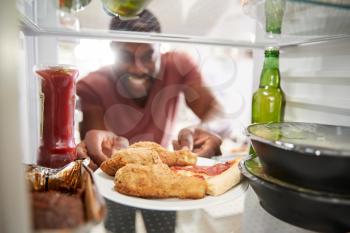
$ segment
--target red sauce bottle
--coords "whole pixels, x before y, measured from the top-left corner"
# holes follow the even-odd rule
[[[76,79],[78,75],[78,70],[72,66],[66,65],[58,65],[56,66],[38,66],[34,68],[36,73],[40,77],[41,83],[41,109],[42,113],[41,126],[41,144],[39,149],[39,153],[37,161],[38,164],[46,167],[55,168],[61,167],[76,159],[77,158],[76,149],[76,145],[74,139],[74,117],[75,105]]]

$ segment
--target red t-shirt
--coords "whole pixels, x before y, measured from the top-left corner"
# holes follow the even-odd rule
[[[111,66],[107,66],[89,74],[78,82],[77,87],[77,93],[80,97],[82,111],[87,110],[90,108],[102,108],[104,112],[104,122],[107,129],[120,136],[128,138],[131,143],[143,140],[152,141],[156,142],[166,147],[170,139],[172,127],[176,116],[177,106],[179,95],[188,85],[202,85],[202,78],[198,67],[190,57],[182,53],[172,52],[161,55],[161,63],[160,70],[149,93],[145,107],[141,107],[132,100],[124,96],[117,88],[118,78],[113,78],[114,73]]]

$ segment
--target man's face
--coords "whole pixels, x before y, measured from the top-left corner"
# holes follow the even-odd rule
[[[117,74],[121,83],[125,89],[129,97],[134,98],[141,98],[147,96],[157,72],[157,63],[159,56],[159,50],[156,45],[152,44],[138,43],[132,43],[112,42],[111,47],[115,53],[116,56],[115,67],[118,72]]]

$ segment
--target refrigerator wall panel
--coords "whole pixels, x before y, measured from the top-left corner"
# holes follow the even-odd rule
[[[283,48],[281,56],[280,67],[282,75],[282,87],[287,97],[286,112],[285,121],[304,121],[338,125],[350,125],[350,39],[338,40],[340,41],[313,44],[302,46]]]
[[[25,95],[20,91],[24,89],[23,82],[24,76],[20,76],[18,70],[18,43],[17,16],[14,4],[12,0],[6,0],[1,2],[0,15],[0,95],[0,106],[1,110],[0,119],[0,206],[0,232],[23,233],[31,231],[28,215],[27,197],[22,160],[26,152],[24,144],[28,141],[24,132],[23,134],[23,114],[21,108]]]

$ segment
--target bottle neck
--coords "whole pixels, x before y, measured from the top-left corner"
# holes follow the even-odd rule
[[[280,87],[280,82],[279,63],[279,57],[269,56],[265,58],[264,64],[260,79],[260,87],[273,87],[277,88]]]

